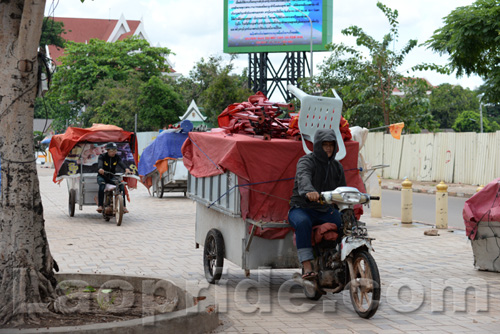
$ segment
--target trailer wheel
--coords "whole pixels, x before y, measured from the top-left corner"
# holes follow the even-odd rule
[[[216,229],[211,229],[207,234],[204,246],[203,261],[206,280],[211,284],[214,284],[218,282],[222,274],[225,251],[225,249],[223,237],[220,231]]]
[[[70,189],[69,196],[68,212],[70,217],[73,217],[75,212],[76,194],[76,190],[74,189]]]
[[[156,188],[157,192],[157,196],[158,198],[162,198],[163,196],[164,188],[163,190],[164,184],[162,175],[160,175],[158,180],[157,182],[157,186]]]

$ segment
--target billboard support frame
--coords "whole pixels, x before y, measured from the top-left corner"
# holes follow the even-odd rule
[[[306,69],[311,74],[311,68],[306,55],[306,51],[300,52],[287,52],[277,71],[272,63],[267,52],[253,53],[248,54],[249,58],[248,67],[249,71],[248,76],[248,87],[255,92],[260,91],[267,97],[271,97],[277,88],[285,101],[289,103],[294,96],[288,92],[286,87],[290,84],[299,87],[298,79],[305,77]]]

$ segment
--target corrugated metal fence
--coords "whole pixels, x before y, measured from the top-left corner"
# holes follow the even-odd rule
[[[459,183],[479,185],[484,185],[496,178],[500,177],[500,131],[493,133],[438,133],[402,135],[400,140],[394,139],[391,135],[380,132],[369,133],[365,144],[361,151],[366,162],[371,165],[386,164],[391,166],[380,170],[383,178],[400,179],[406,178],[416,181],[443,181],[447,183]]]

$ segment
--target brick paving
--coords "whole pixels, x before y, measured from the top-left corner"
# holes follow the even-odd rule
[[[381,305],[373,318],[366,320],[358,317],[352,308],[347,291],[334,295],[328,294],[315,302],[309,301],[298,288],[285,289],[295,270],[253,270],[248,280],[240,267],[225,260],[223,278],[218,286],[210,286],[205,282],[202,261],[202,249],[195,249],[195,203],[179,194],[167,193],[162,200],[149,195],[144,186],[130,192],[132,202],[127,204],[130,213],[125,215],[121,227],[116,226],[113,219],[106,223],[92,206],[84,206],[82,210],[76,209],[75,216],[70,218],[67,212],[68,194],[66,184],[57,185],[52,182],[53,169],[38,168],[47,233],[52,253],[62,272],[121,274],[136,276],[150,276],[168,279],[192,293],[202,295],[218,303],[221,323],[214,333],[438,333],[489,333],[497,331],[500,314],[500,273],[485,272],[474,269],[471,245],[462,231],[440,231],[440,236],[425,236],[423,232],[430,227],[416,224],[405,226],[395,219],[362,217],[375,241],[373,255],[378,264],[382,285]],[[500,248],[491,251],[500,253]]]

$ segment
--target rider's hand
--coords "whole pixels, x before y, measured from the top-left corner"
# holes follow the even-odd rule
[[[314,202],[319,202],[320,196],[318,192],[308,192],[310,193],[306,193],[306,196],[309,201]]]
[[[131,173],[130,169],[126,168],[128,169],[125,169],[125,174],[131,174]]]
[[[98,173],[102,175],[104,175],[104,168],[103,170],[102,168],[98,170]]]

